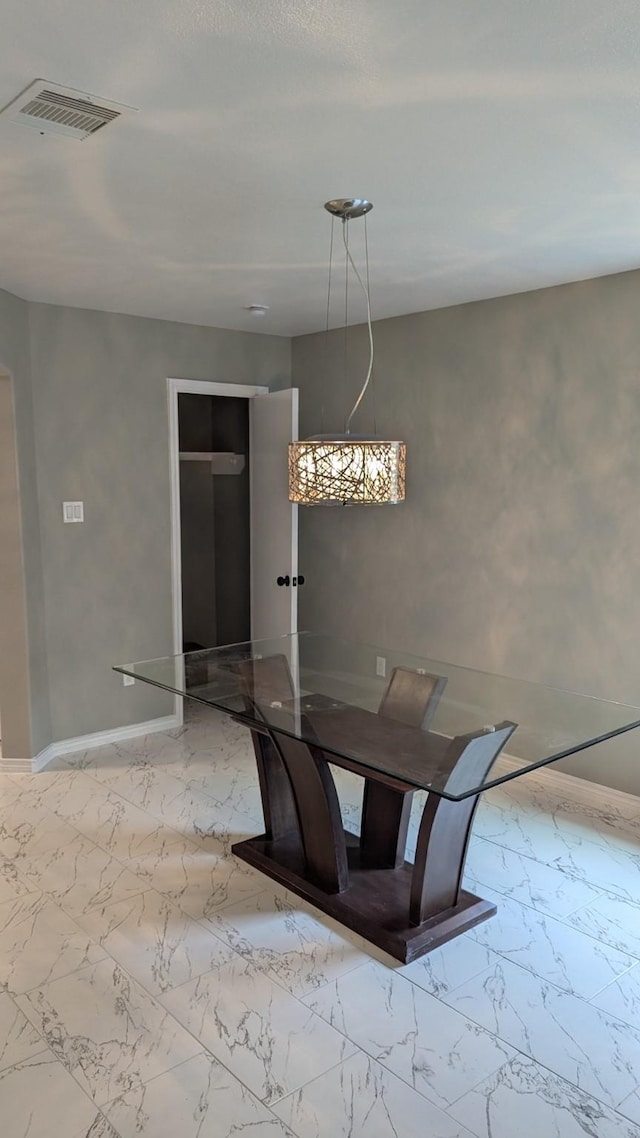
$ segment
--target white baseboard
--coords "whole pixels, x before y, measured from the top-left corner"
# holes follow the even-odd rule
[[[174,714],[144,722],[59,741],[51,744],[31,759],[13,759],[0,757],[0,773],[36,773],[42,770],[54,759],[69,754],[127,740],[149,734],[170,730],[182,725],[180,717]]]
[[[0,774],[23,773],[29,773],[33,771],[32,760],[28,759],[14,759],[2,756],[0,758]]]

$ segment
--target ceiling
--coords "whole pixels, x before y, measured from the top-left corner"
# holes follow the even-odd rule
[[[640,267],[640,6],[633,0],[219,0],[2,0],[0,107],[37,77],[139,108],[139,112],[81,143],[0,121],[0,286],[30,299],[290,336],[324,327],[330,222],[321,205],[330,196],[367,196],[375,203],[368,222],[374,317],[385,317]],[[363,222],[351,225],[352,250],[359,256]],[[260,321],[243,309],[253,302],[270,306]],[[365,317],[352,292],[351,320]]]

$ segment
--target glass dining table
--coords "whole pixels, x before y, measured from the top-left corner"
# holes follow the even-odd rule
[[[225,712],[249,729],[254,747],[264,815],[265,832],[233,845],[233,853],[404,963],[413,960],[495,914],[497,906],[463,888],[464,864],[478,799],[485,790],[640,727],[640,708],[423,658],[369,644],[305,632],[270,640],[258,640],[118,666],[114,670]],[[360,833],[344,829],[333,769],[339,767],[361,776],[364,786]],[[413,863],[405,860],[409,821],[415,790],[427,791]]]

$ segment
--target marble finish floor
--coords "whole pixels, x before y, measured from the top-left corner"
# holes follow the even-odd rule
[[[0,775],[0,1134],[5,1138],[238,1138],[567,1138],[640,1138],[640,800],[596,799],[579,788],[563,801],[541,775],[529,775],[483,796],[468,857],[467,884],[499,905],[496,918],[404,968],[233,858],[231,844],[262,829],[253,753],[248,732],[207,708],[192,708],[184,728],[68,756],[38,775]],[[346,823],[357,827],[361,785],[343,773],[337,777]],[[415,843],[418,801],[409,839]]]

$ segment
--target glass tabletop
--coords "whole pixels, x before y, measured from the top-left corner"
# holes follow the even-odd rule
[[[640,708],[442,662],[359,642],[305,632],[270,640],[259,640],[119,666],[115,670],[234,715],[251,727],[291,736],[313,746],[330,761],[353,769],[364,768],[456,801],[640,726]],[[452,756],[461,752],[461,736],[470,741],[506,726],[512,731],[496,764],[482,780],[458,763],[456,778],[452,778]]]

